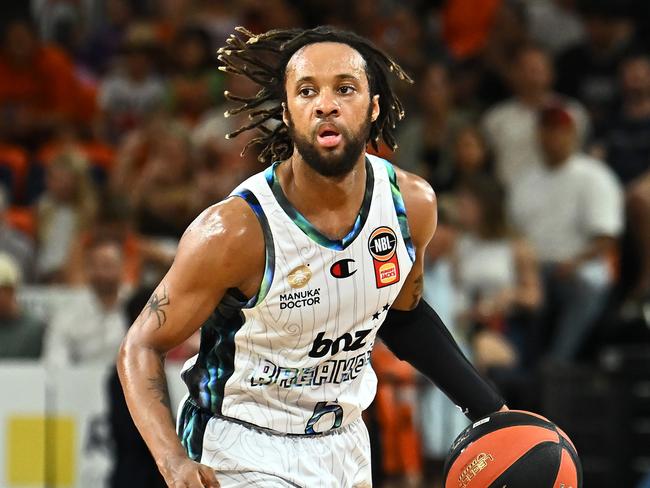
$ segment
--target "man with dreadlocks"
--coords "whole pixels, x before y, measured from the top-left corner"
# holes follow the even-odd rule
[[[364,151],[368,142],[376,147],[380,139],[395,149],[393,129],[404,112],[388,81],[392,75],[411,81],[398,65],[362,37],[326,26],[309,30],[276,30],[257,36],[240,27],[220,52],[222,70],[251,79],[262,87],[256,96],[248,98],[226,93],[229,98],[242,104],[229,113],[248,113],[252,122],[228,136],[257,128],[261,135],[250,142],[261,146],[260,159],[271,165],[236,188],[229,198],[205,210],[185,232],[174,263],[129,332],[120,351],[119,372],[132,416],[170,487],[371,487],[369,441],[361,415],[374,397],[377,379],[368,360],[377,335],[398,355],[440,386],[473,420],[505,407],[504,403],[467,362],[435,312],[421,299],[424,251],[436,228],[436,199],[429,184]],[[201,351],[186,364],[182,376],[190,392],[180,407],[176,432],[170,411],[163,366],[165,353],[201,327]]]

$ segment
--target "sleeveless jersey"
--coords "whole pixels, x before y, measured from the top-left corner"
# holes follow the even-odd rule
[[[248,301],[238,290],[230,290],[202,329],[200,351],[186,366],[182,375],[188,387],[191,406],[210,415],[218,415],[287,434],[317,434],[349,424],[358,418],[374,397],[377,379],[370,364],[370,355],[377,331],[411,269],[415,256],[411,241],[403,202],[393,165],[383,159],[366,155],[366,188],[360,212],[350,233],[340,240],[331,240],[319,232],[289,203],[276,177],[276,164],[247,180],[234,190],[231,196],[243,198],[256,214],[264,233],[266,256],[265,272],[258,294]],[[192,431],[191,425],[180,432],[187,447]]]

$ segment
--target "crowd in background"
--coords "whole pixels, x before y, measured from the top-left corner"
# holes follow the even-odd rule
[[[34,0],[3,2],[0,77],[0,358],[41,358],[51,364],[110,363],[137,307],[170,265],[182,231],[205,208],[223,198],[247,176],[262,169],[253,150],[240,157],[246,135],[228,141],[223,136],[243,123],[236,117],[225,119],[224,89],[243,94],[256,90],[247,80],[231,78],[217,69],[216,51],[239,24],[253,31],[332,24],[368,37],[398,61],[415,80],[415,85],[395,85],[407,111],[398,131],[395,154],[382,147],[379,154],[428,180],[438,195],[439,228],[427,252],[426,294],[479,369],[519,408],[538,406],[533,379],[540,368],[584,360],[607,341],[640,340],[634,324],[650,322],[650,7],[642,0],[405,0],[295,0]],[[463,424],[410,369],[379,348],[374,362],[382,383],[368,421],[376,423],[382,456],[375,464],[379,474],[416,483],[426,471],[422,459],[440,459],[458,429],[443,433],[440,426]],[[39,318],[20,305],[22,289],[72,287],[80,291],[76,305]],[[196,337],[170,355],[181,361],[196,352]]]

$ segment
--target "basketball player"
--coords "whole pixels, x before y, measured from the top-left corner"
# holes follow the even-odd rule
[[[436,195],[425,181],[365,152],[367,142],[376,146],[380,138],[391,148],[396,148],[392,130],[404,111],[389,85],[391,73],[410,81],[399,66],[361,37],[331,28],[321,27],[311,30],[272,31],[256,36],[240,27],[220,52],[224,70],[246,76],[262,86],[256,97],[226,96],[243,104],[231,112],[249,112],[252,122],[231,135],[259,127],[262,160],[272,165],[239,186],[229,198],[205,210],[187,230],[180,243],[175,261],[129,332],[119,355],[119,371],[131,414],[170,487],[371,487],[369,440],[361,415],[374,397],[377,381],[368,359],[377,335],[396,353],[437,384],[473,419],[504,408],[504,402],[479,376],[463,356],[434,311],[421,300],[424,251],[436,228]],[[201,327],[201,352],[187,363],[182,375],[190,393],[181,405],[175,431],[163,369],[165,353]]]

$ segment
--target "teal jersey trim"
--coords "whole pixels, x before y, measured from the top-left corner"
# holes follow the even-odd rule
[[[400,228],[401,233],[409,255],[413,263],[416,258],[415,248],[414,248],[411,237],[404,203],[397,180],[397,176],[394,168],[392,164],[386,160],[382,159],[387,170],[391,186],[391,193]]]
[[[363,199],[360,211],[351,230],[346,236],[341,239],[333,240],[324,235],[319,231],[296,209],[291,204],[286,197],[276,176],[275,170],[279,162],[276,162],[265,171],[265,177],[278,203],[287,215],[301,230],[306,235],[312,240],[322,246],[334,250],[340,251],[346,249],[355,239],[359,234],[364,226],[369,214],[374,188],[374,175],[371,163],[366,159],[366,185]]]
[[[216,414],[220,414],[224,395],[225,384],[234,372],[235,344],[235,335],[245,323],[245,317],[241,310],[245,304],[245,299],[238,290],[230,289],[207,321],[202,325],[199,351],[195,364],[181,374],[182,378],[187,385],[190,397],[196,406]]]
[[[265,268],[264,275],[257,294],[253,297],[245,304],[244,308],[251,308],[262,301],[266,296],[271,286],[273,280],[275,268],[275,252],[273,236],[267,218],[261,205],[255,195],[250,190],[244,189],[232,195],[242,198],[248,203],[258,219],[262,228],[265,244]]]

